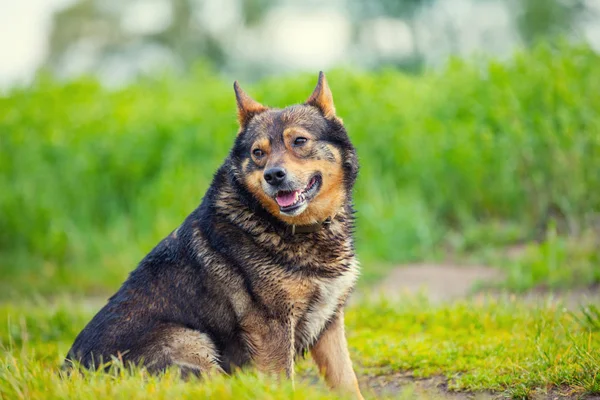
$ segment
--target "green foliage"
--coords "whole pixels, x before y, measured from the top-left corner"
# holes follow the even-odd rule
[[[552,40],[566,34],[575,35],[580,33],[581,25],[592,12],[585,0],[516,0],[508,0],[507,5],[516,15],[516,24],[517,30],[522,40],[526,43],[530,45],[541,39]]]
[[[346,313],[347,332],[351,354],[363,390],[368,398],[382,398],[376,383],[397,381],[400,372],[409,371],[416,378],[441,376],[448,380],[448,390],[491,390],[517,398],[531,398],[548,391],[575,394],[600,394],[600,333],[583,326],[559,304],[533,307],[509,300],[461,302],[448,306],[436,307],[415,299],[406,299],[399,303],[362,303],[351,306]],[[310,357],[299,361],[295,391],[288,381],[278,382],[247,371],[232,377],[213,377],[202,383],[180,381],[175,371],[156,377],[139,370],[115,369],[109,374],[88,372],[62,376],[59,367],[75,336],[100,306],[102,302],[79,302],[71,298],[62,298],[49,305],[44,302],[0,304],[0,398],[50,398],[128,398],[262,398],[266,399],[287,398],[338,398],[315,379],[316,372]],[[443,398],[443,396],[418,396],[402,386],[402,398]]]
[[[565,289],[579,285],[591,285],[600,281],[600,253],[598,249],[599,243],[594,234],[583,235],[575,239],[557,236],[555,231],[551,230],[544,242],[531,244],[525,247],[523,255],[515,260],[506,263],[507,273],[507,284],[510,288],[522,291],[542,285],[555,289]]]
[[[590,303],[589,305],[581,307],[581,311],[580,315],[573,313],[571,314],[574,319],[583,327],[592,331],[596,332],[600,332],[600,308]]]
[[[358,217],[357,244],[361,259],[394,262],[437,257],[449,247],[470,248],[532,238],[551,210],[559,209],[569,225],[586,226],[600,207],[600,83],[599,56],[587,48],[562,45],[552,49],[542,46],[504,62],[473,63],[454,60],[442,71],[411,78],[395,70],[368,74],[339,69],[328,74],[338,110],[355,142],[362,166],[355,194]],[[190,78],[178,79],[166,76],[109,92],[91,78],[62,84],[41,75],[31,88],[11,90],[0,101],[0,293],[33,285],[41,291],[52,292],[66,285],[89,291],[117,284],[142,256],[179,224],[199,202],[217,168],[227,154],[236,134],[235,105],[232,87],[204,66],[198,66]],[[315,86],[316,74],[266,80],[246,89],[265,104],[279,107],[303,101]]]

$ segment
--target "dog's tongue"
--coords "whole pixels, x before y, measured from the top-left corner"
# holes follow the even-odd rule
[[[296,202],[298,191],[291,191],[293,192],[278,193],[276,197],[277,204],[281,207],[286,207],[290,206]]]

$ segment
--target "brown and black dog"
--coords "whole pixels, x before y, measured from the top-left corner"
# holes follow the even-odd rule
[[[305,103],[281,109],[268,108],[252,99],[235,83],[240,129],[231,152],[217,172],[199,207],[188,216],[181,226],[158,244],[141,262],[118,291],[79,334],[67,356],[67,361],[96,369],[113,357],[144,366],[153,373],[175,365],[185,374],[229,373],[240,366],[255,365],[260,371],[293,377],[295,357],[309,351],[331,387],[353,392],[361,398],[345,339],[343,309],[357,279],[359,267],[354,251],[352,190],[359,169],[356,154],[341,120],[336,115],[332,95],[322,72],[315,90]]]

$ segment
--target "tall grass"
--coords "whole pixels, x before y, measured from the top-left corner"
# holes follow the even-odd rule
[[[562,45],[555,48],[541,46],[528,53],[518,53],[508,62],[451,61],[444,70],[412,78],[392,69],[371,74],[339,69],[328,73],[337,108],[357,148],[362,167],[355,194],[358,217],[357,247],[365,260],[401,261],[435,257],[451,237],[460,241],[470,240],[468,232],[488,231],[486,227],[511,226],[508,241],[532,237],[538,228],[556,209],[569,226],[583,227],[598,217],[591,212],[600,208],[600,57],[588,48]],[[147,79],[113,92],[103,88],[94,79],[84,78],[64,84],[41,75],[31,88],[12,90],[0,99],[0,278],[2,289],[19,287],[19,282],[35,285],[42,290],[54,290],[59,284],[74,285],[87,290],[117,282],[161,238],[176,227],[200,200],[214,173],[233,142],[236,130],[234,98],[231,83],[222,80],[208,68],[200,66],[186,79],[167,77]],[[281,107],[306,100],[316,82],[316,73],[263,81],[245,89],[264,104]],[[490,228],[491,233],[478,238],[484,242],[507,241],[507,233]]]

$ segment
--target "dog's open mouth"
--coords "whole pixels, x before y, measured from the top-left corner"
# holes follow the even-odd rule
[[[281,212],[288,214],[298,211],[306,205],[316,194],[320,188],[321,184],[321,175],[315,175],[310,180],[307,186],[303,189],[288,191],[281,191],[277,192],[275,199],[280,208]]]

